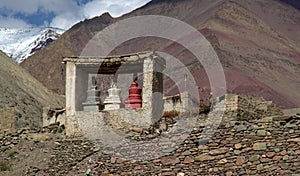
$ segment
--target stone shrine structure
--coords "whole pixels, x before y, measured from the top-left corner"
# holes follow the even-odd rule
[[[104,105],[104,110],[113,110],[120,109],[121,100],[120,99],[120,95],[121,89],[117,88],[116,84],[113,82],[112,81],[111,87],[112,88],[108,89],[108,94],[109,94],[107,98],[105,99],[103,103]]]
[[[150,51],[117,56],[99,57],[68,57],[63,60],[66,65],[66,134],[70,136],[77,136],[83,134],[79,121],[86,123],[88,123],[88,118],[107,119],[113,118],[118,122],[123,121],[144,128],[148,127],[159,119],[162,115],[164,107],[163,92],[163,76],[162,71],[164,70],[166,62],[161,56],[154,52]],[[143,74],[142,85],[142,99],[141,108],[133,109],[117,109],[117,107],[109,103],[112,99],[112,95],[118,94],[118,92],[109,95],[105,102],[107,112],[102,112],[94,106],[92,108],[86,106],[86,102],[96,95],[97,90],[94,84],[88,89],[89,82],[93,83],[93,77],[90,75],[100,75],[102,74],[106,74],[114,75],[117,77],[124,75],[131,75],[132,79],[129,83],[130,84],[135,80],[134,75]],[[128,87],[118,87],[121,89],[128,89],[129,84]],[[119,102],[115,96],[115,102]],[[125,100],[128,97],[120,97]],[[98,99],[94,99],[96,104]],[[114,91],[111,88],[111,93]]]
[[[136,86],[138,86],[136,82],[133,82],[131,85],[131,86],[128,91],[129,93],[128,100],[125,101],[125,108],[141,108],[142,106],[142,98],[140,94],[141,94],[142,89],[138,87]]]

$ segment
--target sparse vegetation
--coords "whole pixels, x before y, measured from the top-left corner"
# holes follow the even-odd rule
[[[7,155],[7,156],[11,158],[15,158],[17,153],[16,151],[12,150],[10,150]]]
[[[65,129],[65,127],[66,126],[62,125],[58,127],[57,130],[58,133],[62,133]]]
[[[0,162],[0,170],[3,171],[7,171],[11,169],[11,166],[9,162],[5,161],[4,162]]]

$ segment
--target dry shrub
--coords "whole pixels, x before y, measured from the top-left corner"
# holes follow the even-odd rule
[[[174,110],[170,111],[165,111],[163,115],[163,117],[167,118],[165,119],[169,118],[173,119],[174,118],[178,116],[179,116],[180,112],[176,111],[177,110]]]
[[[208,114],[210,111],[211,103],[209,102],[210,103],[205,103],[205,102],[200,100],[199,110],[199,114]]]

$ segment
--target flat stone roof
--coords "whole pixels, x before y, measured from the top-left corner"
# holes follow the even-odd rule
[[[143,65],[144,59],[151,57],[156,58],[158,58],[158,63],[162,64],[160,65],[165,65],[165,60],[156,53],[153,51],[142,51],[144,52],[133,53],[121,55],[115,55],[102,57],[100,56],[76,56],[66,57],[62,60],[65,64],[69,62],[74,63],[75,63],[77,68],[83,69],[83,70],[91,73],[106,74],[112,74],[116,72],[117,70],[119,73],[123,73],[142,72],[143,70]]]

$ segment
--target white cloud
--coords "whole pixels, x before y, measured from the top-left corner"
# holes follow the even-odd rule
[[[85,18],[85,17],[81,15],[77,15],[72,13],[67,12],[56,16],[57,17],[53,18],[52,23],[51,21],[50,26],[59,28],[64,29],[68,29],[76,23],[80,21]]]
[[[86,17],[90,18],[95,16],[100,15],[105,12],[109,12],[113,17],[117,17],[122,15],[123,14],[131,11],[138,7],[139,7],[145,4],[151,0],[129,0],[131,1],[125,0],[113,0],[115,1],[109,0],[93,0],[85,5],[83,9],[83,13],[84,13]]]
[[[123,14],[131,11],[138,7],[139,7],[150,1],[151,0],[130,0],[132,1],[124,0],[94,0],[82,6],[81,7],[78,11],[64,11],[66,12],[60,14],[54,18],[50,25],[54,27],[58,27],[60,28],[67,29],[69,28],[76,23],[82,20],[92,18],[96,16],[100,16],[102,14],[106,12],[109,12],[113,17],[117,17],[122,15]]]
[[[24,21],[11,17],[16,14],[23,14],[24,16],[28,15],[32,15],[40,11],[46,13],[53,13],[55,16],[52,21],[44,21],[44,25],[50,24],[49,25],[53,24],[57,27],[67,29],[72,23],[77,22],[80,17],[81,16],[77,15],[80,11],[82,7],[77,4],[75,0],[21,0],[23,1],[17,0],[0,0],[0,11],[7,16],[11,16],[9,17],[2,17],[1,26],[10,26],[14,21],[15,26],[20,26],[20,27],[24,26]]]
[[[64,12],[65,10],[70,11],[80,9],[80,8],[74,0],[21,0],[23,1],[17,0],[1,0],[0,3],[0,8],[5,9],[11,13],[12,14],[16,13],[29,14],[33,14],[37,12],[39,10],[41,10],[45,12],[52,12],[56,14],[58,14]]]
[[[24,21],[19,19],[15,19],[10,17],[6,17],[0,16],[0,21],[1,27],[12,28],[19,28],[30,27],[33,26],[29,24]]]
[[[129,12],[143,5],[151,0],[92,0],[86,4],[78,3],[82,1],[78,0],[21,0],[0,0],[0,11],[9,13],[5,15],[12,16],[15,14],[20,13],[26,15],[31,15],[36,13],[40,11],[47,13],[52,13],[56,16],[50,21],[44,24],[50,24],[50,26],[66,29],[70,28],[71,26],[80,21],[85,19],[90,18],[101,15],[105,12],[109,12],[113,17],[117,17],[125,13]],[[20,27],[27,24],[22,21],[17,19],[9,18],[5,21],[3,16],[3,22],[15,21],[16,25],[19,22]],[[3,26],[4,23],[0,23]]]

